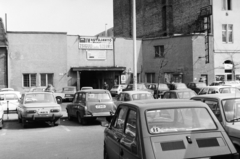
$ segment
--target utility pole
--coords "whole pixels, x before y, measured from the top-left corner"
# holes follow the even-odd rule
[[[134,89],[132,90],[137,90],[137,68],[136,53],[136,0],[133,0],[133,30],[132,28],[133,32],[133,54],[134,52],[133,57],[134,64],[133,83]]]

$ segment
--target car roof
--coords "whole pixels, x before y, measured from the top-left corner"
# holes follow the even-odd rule
[[[66,87],[62,87],[65,88],[76,88],[76,86],[64,86]]]
[[[200,97],[214,98],[222,100],[223,99],[236,98],[240,98],[240,94],[238,93],[225,93],[221,94],[211,94],[197,95],[191,98],[200,98],[198,97],[202,98]]]
[[[122,93],[135,94],[145,93],[152,94],[150,92],[146,91],[137,90],[135,91],[123,91]]]
[[[23,93],[24,95],[29,94],[37,94],[39,93],[44,94],[42,93],[47,94],[54,94],[51,92],[25,92]]]
[[[217,85],[219,86],[206,86],[201,88],[222,88],[231,87],[233,86],[228,86],[224,85],[226,86],[222,85]]]
[[[100,89],[87,89],[85,90],[80,90],[77,92],[88,92],[92,93],[101,92],[110,92],[108,90]]]
[[[165,92],[195,92],[191,89],[180,89],[176,90],[171,90]]]
[[[121,105],[131,105],[138,108],[143,111],[151,109],[166,108],[186,107],[193,107],[197,106],[199,107],[203,107],[207,108],[206,104],[202,102],[198,101],[191,100],[187,99],[153,99],[149,99],[151,100],[146,100],[132,101],[120,104]]]

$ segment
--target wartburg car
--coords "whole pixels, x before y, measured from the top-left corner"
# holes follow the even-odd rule
[[[87,89],[89,90],[84,90],[78,91],[75,95],[72,103],[67,105],[66,109],[67,111],[69,121],[73,119],[71,118],[77,118],[79,123],[84,125],[87,124],[87,121],[94,120],[98,118],[107,118],[107,120],[111,120],[111,119],[114,114],[116,109],[116,105],[114,103],[111,95],[109,91],[108,90],[98,89]]]
[[[226,132],[212,112],[206,104],[198,101],[185,100],[181,99],[172,100],[166,99],[159,100],[155,100],[135,101],[123,103],[119,105],[111,122],[102,121],[102,125],[106,126],[104,133],[104,159],[115,159],[119,158],[130,159],[234,159],[239,157],[239,156],[236,150]]]
[[[61,107],[57,102],[52,92],[30,92],[22,94],[22,95],[19,106],[17,107],[18,117],[18,121],[23,124],[21,125],[25,128],[29,122],[40,122],[42,121],[45,122],[49,122],[56,126],[60,124],[60,119],[63,115],[62,114]]]

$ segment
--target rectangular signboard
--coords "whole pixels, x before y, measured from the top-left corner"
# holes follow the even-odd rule
[[[87,59],[90,60],[105,60],[106,58],[106,51],[104,50],[89,50],[85,51],[87,52]]]
[[[103,50],[109,49],[113,49],[113,38],[103,37],[80,37],[79,44],[79,49],[105,49]]]

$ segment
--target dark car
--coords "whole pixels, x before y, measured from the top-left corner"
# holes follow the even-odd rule
[[[198,95],[199,92],[202,88],[207,86],[206,83],[202,82],[191,82],[187,84],[187,86],[188,88],[194,90]]]
[[[150,89],[154,91],[154,98],[156,99],[161,97],[163,93],[169,90],[168,86],[166,85],[168,84],[162,83],[157,84],[159,83],[149,83],[147,84],[146,84],[148,89]]]
[[[104,159],[154,159],[225,159],[237,159],[239,156],[229,137],[220,123],[206,104],[198,101],[184,100],[172,100],[164,99],[158,100],[154,99],[152,100],[134,101],[120,104],[110,124],[106,121],[102,121],[101,125],[106,127],[104,132],[103,151]]]
[[[174,90],[183,89],[188,89],[188,88],[185,83],[169,83],[167,84],[170,90]]]
[[[162,96],[163,99],[190,99],[190,98],[195,96],[197,95],[193,90],[189,89],[184,89],[180,90],[172,90],[164,92],[164,94]]]
[[[109,91],[108,90],[98,89],[89,89],[87,90],[82,90],[75,93],[74,98],[71,104],[68,104],[66,108],[68,116],[68,119],[71,120],[75,117],[77,118],[79,123],[85,125],[83,124],[87,124],[87,121],[94,120],[98,117],[107,117],[109,121],[114,114],[116,109],[116,105],[114,103],[111,95]]]
[[[153,96],[154,92],[154,91],[150,89],[148,89],[144,83],[137,83],[137,90],[147,91],[151,93]],[[121,91],[130,91],[134,90],[134,84],[128,84],[126,88]]]

